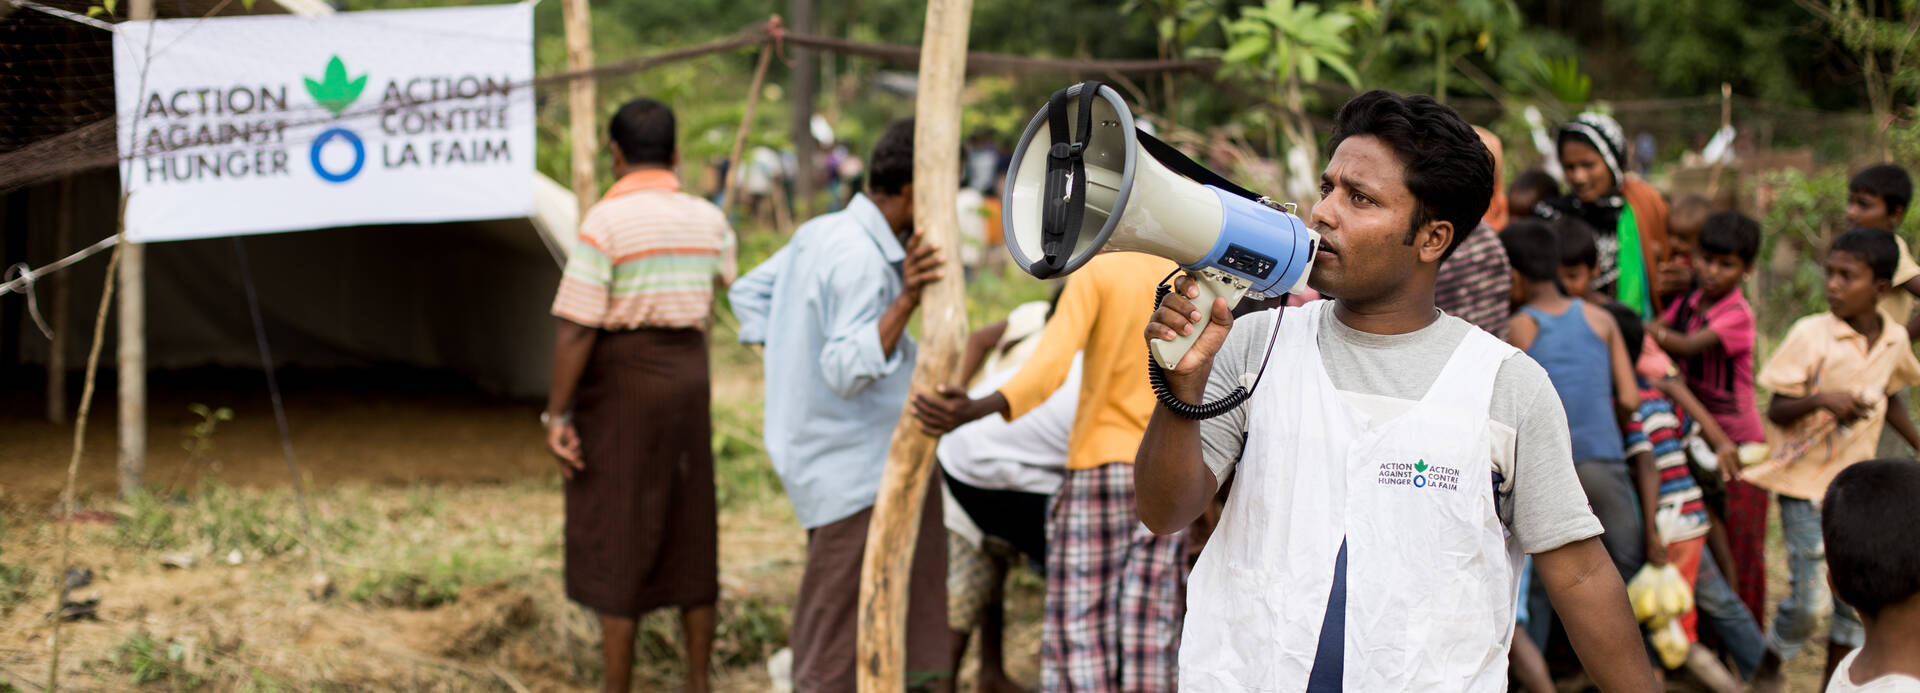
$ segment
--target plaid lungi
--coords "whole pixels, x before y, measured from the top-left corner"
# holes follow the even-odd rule
[[[1115,463],[1092,469],[1069,470],[1048,517],[1047,584],[1042,656],[1042,689],[1045,693],[1086,692],[1160,693],[1177,690],[1177,655],[1184,611],[1183,589],[1187,573],[1184,557],[1185,531],[1157,537],[1137,520],[1132,464]]]

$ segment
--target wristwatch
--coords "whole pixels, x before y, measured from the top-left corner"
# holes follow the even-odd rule
[[[550,428],[556,425],[562,425],[571,423],[572,417],[571,412],[563,413],[557,417],[552,415],[546,411],[542,411],[539,418],[542,426]]]

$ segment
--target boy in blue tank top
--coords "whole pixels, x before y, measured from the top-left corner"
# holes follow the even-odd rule
[[[1631,418],[1641,401],[1618,325],[1605,309],[1566,295],[1559,282],[1558,234],[1545,222],[1526,220],[1510,225],[1501,235],[1515,276],[1509,302],[1517,309],[1510,321],[1509,343],[1526,352],[1546,370],[1567,412],[1576,471],[1593,510],[1606,531],[1601,540],[1623,579],[1630,577],[1645,562],[1644,525],[1627,465],[1619,421]]]

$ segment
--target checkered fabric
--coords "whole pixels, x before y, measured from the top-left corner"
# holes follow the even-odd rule
[[[1185,532],[1156,536],[1137,520],[1132,464],[1116,463],[1085,470],[1070,470],[1049,514],[1048,575],[1042,651],[1042,690],[1047,693],[1092,692],[1160,693],[1177,690],[1177,656],[1184,610]]]

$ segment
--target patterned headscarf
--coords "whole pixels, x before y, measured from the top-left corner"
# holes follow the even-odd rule
[[[1576,119],[1560,126],[1557,142],[1564,143],[1574,137],[1597,149],[1613,176],[1615,191],[1624,184],[1625,142],[1622,128],[1614,119],[1607,115],[1595,112],[1588,112],[1579,115]]]

